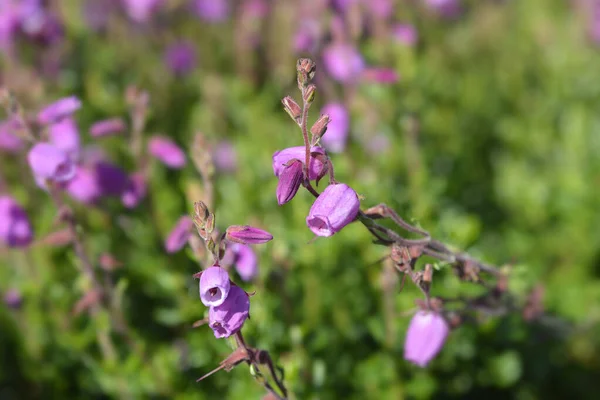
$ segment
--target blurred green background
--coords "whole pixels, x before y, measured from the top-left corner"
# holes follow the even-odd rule
[[[417,1],[399,1],[380,28],[394,21],[413,24],[419,35],[415,46],[401,45],[365,23],[353,39],[369,65],[393,68],[401,77],[396,84],[358,82],[342,85],[332,80],[320,66],[320,53],[295,52],[292,40],[302,16],[302,2],[268,2],[268,14],[248,23],[240,3],[233,4],[228,20],[212,24],[187,13],[181,1],[168,1],[150,22],[134,23],[117,10],[102,29],[93,29],[83,16],[84,2],[67,0],[57,6],[66,34],[60,43],[47,47],[21,40],[16,57],[2,59],[2,83],[13,91],[27,113],[66,95],[77,95],[84,104],[76,116],[84,142],[101,146],[127,171],[136,169],[125,137],[94,140],[86,131],[95,120],[116,116],[128,118],[125,90],[131,84],[149,93],[149,118],[143,134],[165,133],[189,151],[195,133],[202,132],[211,143],[230,140],[237,154],[237,171],[216,173],[214,208],[220,230],[231,224],[255,224],[273,233],[275,240],[256,249],[260,256],[260,277],[250,284],[234,278],[248,292],[256,291],[244,332],[247,342],[267,350],[285,371],[285,383],[295,399],[506,398],[596,398],[600,379],[600,47],[585,34],[589,16],[576,2],[553,0],[505,1],[463,1],[460,15],[447,19]],[[0,307],[0,399],[168,398],[173,399],[260,399],[265,393],[244,364],[196,384],[195,380],[215,367],[233,348],[227,340],[216,340],[208,327],[190,327],[207,312],[198,297],[197,281],[191,275],[200,269],[190,249],[168,256],[162,243],[179,217],[188,213],[204,189],[192,162],[181,171],[172,171],[153,163],[147,198],[134,211],[110,200],[95,208],[73,203],[85,234],[85,245],[94,260],[107,251],[124,264],[113,272],[97,274],[115,284],[114,298],[124,313],[129,339],[111,330],[117,354],[103,357],[95,336],[110,325],[108,314],[74,316],[71,309],[89,288],[79,271],[71,248],[37,245],[25,250],[0,249],[0,292],[18,288],[24,298],[20,308]],[[302,190],[291,203],[278,207],[270,158],[276,150],[302,144],[300,132],[282,109],[280,99],[287,94],[299,98],[295,82],[295,59],[303,55],[316,59],[318,92],[312,118],[327,101],[342,100],[351,112],[351,133],[347,151],[333,155],[337,178],[364,196],[364,208],[386,202],[408,220],[416,221],[439,239],[495,265],[511,265],[510,290],[523,297],[538,283],[545,287],[544,309],[572,328],[566,332],[524,321],[519,314],[486,319],[454,329],[440,355],[424,370],[403,360],[403,337],[419,292],[409,284],[391,295],[381,289],[386,276],[380,260],[389,250],[373,244],[365,228],[355,223],[334,236],[314,241],[304,222],[313,198]],[[8,191],[22,202],[32,219],[37,239],[55,230],[53,204],[28,176],[23,156],[1,155],[0,166]],[[163,62],[165,48],[178,39],[194,43],[197,66],[186,76],[174,75]],[[432,294],[448,297],[478,293],[445,268],[434,274]],[[317,19],[326,31],[337,10],[329,6]],[[60,65],[51,72],[39,66],[52,60]]]

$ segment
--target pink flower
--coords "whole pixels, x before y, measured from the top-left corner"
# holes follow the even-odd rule
[[[404,348],[404,358],[412,362],[421,367],[425,367],[439,352],[442,348],[449,332],[449,328],[444,318],[439,314],[433,312],[419,311],[413,317],[407,330]]]
[[[148,147],[149,153],[170,168],[179,169],[184,167],[186,163],[186,156],[182,149],[169,138],[164,136],[154,136],[149,140]]]
[[[345,226],[352,222],[356,217],[359,211],[360,203],[357,195],[355,191],[347,185],[343,184],[331,184],[326,188],[314,202],[306,219],[307,225],[314,234],[318,236],[328,237],[338,232]]]
[[[210,307],[209,312],[209,325],[213,331],[216,338],[221,338],[228,337],[239,331],[242,327],[249,314],[250,304],[249,297],[242,289],[237,286],[231,286],[228,296],[223,303],[217,306]]]
[[[182,216],[177,222],[176,224],[169,234],[165,242],[165,248],[168,253],[174,253],[180,250],[187,244],[188,240],[191,235],[193,226],[193,222],[189,216]]]

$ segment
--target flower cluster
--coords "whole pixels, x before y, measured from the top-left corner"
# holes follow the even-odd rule
[[[288,202],[295,196],[301,185],[307,188],[311,193],[317,197],[306,218],[307,227],[316,235],[326,237],[331,236],[356,219],[360,209],[360,202],[357,194],[352,188],[345,184],[337,182],[334,177],[333,164],[325,149],[320,146],[321,139],[328,129],[330,121],[334,128],[334,133],[337,137],[331,142],[336,149],[341,150],[345,141],[344,134],[339,135],[339,131],[346,131],[348,122],[346,112],[337,105],[331,105],[327,108],[336,119],[334,123],[329,114],[323,114],[310,129],[312,137],[309,142],[307,123],[308,110],[314,98],[315,86],[310,83],[314,74],[315,66],[311,59],[301,59],[298,64],[298,86],[302,93],[303,109],[290,97],[285,97],[282,101],[285,110],[300,127],[302,131],[304,140],[304,146],[291,147],[274,153],[272,159],[273,172],[278,179],[276,194],[278,204],[282,205]],[[322,193],[318,194],[312,186],[312,181],[319,182],[325,175],[329,175],[329,184]]]
[[[215,216],[202,201],[195,204],[195,214],[193,220],[200,236],[205,242],[207,250],[212,253],[212,266],[194,275],[199,278],[199,292],[202,303],[209,308],[208,324],[213,331],[216,338],[225,338],[235,334],[241,329],[249,314],[250,304],[249,295],[232,281],[226,269],[232,263],[241,266],[238,270],[242,279],[247,280],[252,279],[256,273],[256,256],[248,245],[255,244],[261,244],[272,240],[273,236],[264,230],[249,226],[229,226],[216,243],[213,237],[215,222]],[[177,246],[183,242],[182,238],[189,239],[192,220],[184,216],[179,222],[176,230],[180,232]]]

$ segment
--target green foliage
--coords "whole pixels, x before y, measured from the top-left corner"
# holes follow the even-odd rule
[[[77,94],[85,105],[76,118],[88,144],[87,128],[95,119],[128,115],[123,93],[133,83],[150,94],[150,118],[144,135],[164,132],[189,149],[195,132],[202,131],[213,141],[232,140],[239,159],[235,174],[217,174],[215,181],[217,224],[221,230],[230,224],[257,224],[275,235],[272,243],[256,247],[260,257],[260,276],[254,283],[238,283],[254,295],[251,299],[251,318],[243,328],[247,342],[269,351],[275,362],[285,370],[285,384],[296,399],[476,397],[497,398],[593,398],[600,366],[600,188],[600,52],[584,39],[582,19],[563,1],[470,2],[471,7],[458,21],[445,21],[430,14],[399,9],[398,18],[416,23],[420,41],[415,48],[382,43],[380,38],[365,38],[360,45],[370,64],[390,63],[402,76],[396,85],[359,84],[354,92],[336,87],[319,68],[317,75],[326,90],[318,91],[312,118],[316,119],[320,103],[341,97],[352,112],[351,144],[345,154],[333,155],[337,178],[364,196],[363,207],[386,203],[442,240],[492,264],[511,266],[510,288],[524,297],[538,282],[545,287],[545,309],[558,318],[545,324],[526,323],[516,314],[463,325],[452,332],[442,353],[424,370],[403,361],[403,341],[410,311],[421,294],[408,284],[391,296],[383,292],[381,259],[388,251],[371,243],[371,236],[356,223],[330,238],[313,239],[304,222],[313,198],[302,190],[290,204],[278,208],[270,157],[275,150],[302,144],[301,134],[279,105],[283,95],[296,96],[294,54],[270,34],[266,51],[241,60],[236,56],[230,26],[206,26],[190,21],[173,26],[170,36],[194,38],[199,54],[199,66],[189,77],[173,78],[160,62],[166,38],[138,32],[123,24],[103,35],[89,31],[75,12],[67,13],[68,48],[58,80],[44,82],[41,96],[15,91],[28,111],[66,94]],[[89,288],[79,272],[79,263],[70,249],[37,245],[26,251],[2,250],[0,257],[0,291],[18,287],[25,301],[19,310],[0,309],[0,397],[4,399],[47,398],[108,398],[237,399],[260,398],[264,393],[243,364],[228,373],[221,371],[198,384],[194,381],[217,366],[233,348],[226,340],[216,340],[208,327],[190,328],[208,312],[198,299],[197,282],[191,276],[200,269],[191,250],[167,256],[162,243],[178,217],[191,212],[201,180],[191,163],[180,173],[153,164],[147,200],[131,212],[114,202],[98,208],[75,206],[85,233],[85,244],[94,261],[105,251],[115,256],[124,266],[101,277],[114,281],[129,338],[113,330],[109,334],[116,347],[112,356],[97,342],[98,335],[116,325],[106,313],[73,315],[73,306]],[[10,192],[28,208],[38,239],[53,231],[55,212],[47,195],[33,185],[21,158],[1,156],[0,164]],[[434,274],[432,294],[453,297],[467,290],[442,263]],[[101,143],[122,166],[134,168],[126,138],[109,138]],[[381,136],[390,144],[374,154],[368,145]],[[418,135],[410,136],[408,126],[412,117],[420,124]],[[271,24],[285,24],[282,10],[278,9]],[[567,335],[561,327],[566,324],[575,327]]]

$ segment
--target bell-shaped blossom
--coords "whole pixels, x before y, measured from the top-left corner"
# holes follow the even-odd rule
[[[346,184],[331,184],[324,190],[314,202],[306,219],[307,224],[310,229],[315,235],[326,237],[331,236],[353,221],[356,217],[359,211],[360,203],[356,192]]]
[[[249,315],[250,303],[248,294],[243,290],[237,286],[231,286],[229,294],[223,303],[218,306],[214,306],[209,309],[209,325],[213,331],[216,338],[226,338],[238,332],[242,327]]]
[[[15,133],[15,125],[14,121],[6,121],[0,122],[0,151],[4,151],[8,153],[16,153],[20,151],[24,148],[24,143],[22,139]]]
[[[203,20],[210,23],[215,23],[224,22],[229,17],[230,13],[230,7],[229,0],[192,0],[192,7],[195,13]]]
[[[171,45],[165,50],[164,61],[169,70],[176,75],[182,76],[191,72],[196,67],[196,52],[192,43],[186,42],[180,42]]]
[[[327,150],[336,153],[344,152],[348,138],[350,120],[348,112],[342,103],[328,103],[322,108],[321,113],[329,115],[330,121],[327,126],[327,130],[321,140],[321,142]]]
[[[183,151],[174,141],[167,137],[163,136],[154,136],[149,140],[148,147],[149,153],[170,168],[179,169],[184,167],[186,163],[186,157]]]
[[[126,12],[131,20],[140,23],[147,22],[158,9],[163,1],[164,0],[123,0],[123,4]]]
[[[48,134],[50,142],[55,146],[68,154],[72,160],[76,161],[79,159],[80,151],[80,138],[77,126],[74,120],[69,116],[51,124],[48,128]]]
[[[125,129],[125,122],[120,118],[112,118],[110,119],[103,120],[95,122],[90,128],[90,135],[94,137],[102,137],[122,133]]]
[[[90,205],[95,203],[99,200],[103,193],[99,185],[94,171],[78,165],[76,175],[68,182],[65,187],[66,192],[73,198],[81,203]]]
[[[261,229],[245,225],[245,226],[232,225],[227,228],[225,237],[228,241],[236,243],[247,244],[262,244],[267,242],[273,239],[273,236],[268,232]]]
[[[392,36],[397,42],[407,46],[413,46],[417,43],[418,39],[418,33],[416,29],[413,25],[409,24],[402,24],[398,23],[392,27]]]
[[[174,253],[182,249],[187,243],[192,233],[193,223],[192,219],[188,216],[182,216],[171,231],[165,241],[165,248],[168,253]]]
[[[201,272],[199,286],[200,298],[203,304],[208,307],[213,307],[221,305],[225,302],[232,288],[236,286],[231,285],[228,273],[225,269],[219,266],[212,266]]]
[[[217,170],[223,172],[232,173],[236,171],[237,167],[237,155],[234,146],[228,141],[220,141],[215,147],[212,153],[213,161],[215,166]]]
[[[30,222],[24,209],[11,197],[4,195],[0,197],[0,240],[9,247],[23,247],[29,245],[33,238],[33,231]]]
[[[247,245],[236,243],[232,243],[227,246],[225,254],[220,263],[224,266],[228,266],[233,265],[241,279],[245,281],[251,281],[258,275],[258,261],[257,256],[253,248]]]
[[[305,146],[297,146],[278,151],[273,154],[272,160],[272,164],[275,176],[279,177],[286,167],[287,164],[292,160],[296,159],[300,161],[304,164],[305,162]],[[314,153],[321,155],[325,155],[325,151],[320,147],[314,146],[310,149],[311,153],[311,156],[309,160],[309,179],[313,180],[317,178],[325,166],[322,161],[312,155]]]
[[[279,176],[279,178],[276,193],[277,200],[279,205],[282,205],[290,201],[296,194],[303,180],[303,163],[298,160],[293,160],[290,165],[286,166],[283,171]]]
[[[449,328],[447,323],[441,315],[434,312],[420,311],[415,314],[410,322],[406,335],[404,347],[404,358],[409,361],[421,367],[425,367],[439,352],[442,348],[449,332]]]
[[[125,190],[121,196],[121,200],[125,207],[130,208],[134,208],[142,201],[145,196],[147,192],[147,187],[145,178],[142,173],[133,173],[129,178],[127,186]]]
[[[41,124],[48,124],[59,120],[74,113],[76,111],[81,107],[81,102],[78,98],[74,96],[70,96],[61,99],[47,106],[40,111],[37,116],[38,122]]]
[[[37,182],[43,187],[46,180],[58,182],[67,182],[75,176],[76,168],[74,163],[67,153],[53,145],[48,143],[36,143],[30,150],[27,157],[29,165],[32,170]]]
[[[343,83],[348,83],[353,81],[360,77],[365,67],[364,59],[358,50],[352,44],[344,43],[332,43],[325,48],[322,55],[325,68],[331,77],[336,80]]]

